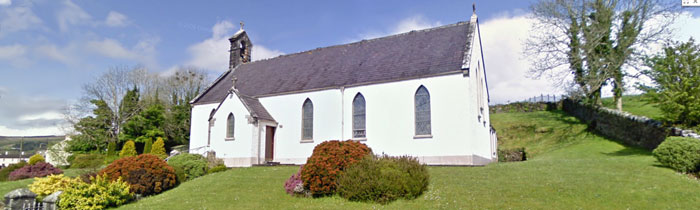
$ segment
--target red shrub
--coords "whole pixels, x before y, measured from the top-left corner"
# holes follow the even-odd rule
[[[109,177],[110,180],[115,180],[121,177],[125,181],[130,184],[130,190],[135,193],[145,195],[150,195],[159,193],[175,186],[177,182],[176,175],[174,169],[156,155],[148,154],[143,154],[135,157],[125,157],[117,160],[99,172],[100,175],[105,174]]]
[[[27,165],[14,171],[10,173],[9,178],[11,181],[29,178],[38,177],[43,177],[54,174],[63,174],[62,170],[59,169],[48,163],[43,162],[39,162],[33,165]]]
[[[312,155],[308,159],[301,172],[301,177],[304,187],[308,189],[315,196],[329,195],[335,193],[337,185],[336,180],[345,168],[360,160],[365,156],[371,153],[371,149],[364,144],[354,141],[343,141],[333,140],[321,143],[314,148]]]
[[[303,165],[301,168],[286,181],[284,187],[286,192],[291,195],[302,193],[303,189],[303,183],[301,179],[301,171],[303,167]],[[295,191],[296,188],[296,193]]]

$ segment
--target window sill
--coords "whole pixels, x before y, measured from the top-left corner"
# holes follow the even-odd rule
[[[430,134],[426,134],[428,135],[416,135],[412,138],[417,139],[431,139],[434,137]]]
[[[308,139],[304,140],[301,140],[300,143],[313,143],[314,142],[313,139]]]
[[[366,137],[362,137],[360,138],[353,138],[350,140],[359,141],[367,141],[367,138]]]
[[[230,138],[226,138],[223,140],[228,141],[233,141],[236,139],[232,137]]]

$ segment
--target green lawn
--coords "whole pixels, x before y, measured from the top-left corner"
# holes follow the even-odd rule
[[[700,181],[659,166],[648,151],[627,147],[585,131],[586,126],[560,112],[536,112],[532,113],[508,113],[492,115],[492,120],[505,147],[525,146],[535,156],[526,162],[497,163],[482,167],[429,167],[432,181],[428,191],[421,197],[412,201],[401,200],[385,205],[349,202],[336,196],[316,199],[290,197],[284,192],[283,183],[298,167],[287,166],[269,167],[236,168],[228,171],[198,178],[166,192],[122,207],[119,209],[375,209],[522,209],[694,209],[700,202]]]
[[[659,108],[655,107],[655,104],[644,101],[644,95],[627,95],[622,97],[623,107],[623,111],[627,112],[631,114],[641,116],[645,116],[657,120],[661,120],[662,116],[662,112]],[[616,105],[614,102],[613,98],[602,98],[603,106],[610,108],[616,109]]]

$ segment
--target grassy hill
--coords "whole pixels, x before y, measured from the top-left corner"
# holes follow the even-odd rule
[[[61,141],[65,139],[65,136],[30,136],[26,137],[12,136],[0,136],[0,152],[4,153],[5,150],[11,153],[19,153],[20,149],[26,153],[24,154],[32,154],[41,149],[45,149],[49,146]]]
[[[648,117],[652,119],[660,120],[662,116],[661,110],[656,107],[655,108],[655,104],[645,101],[643,95],[627,95],[622,97],[623,105],[623,111],[628,112],[633,115],[644,116]],[[614,102],[613,98],[602,98],[603,106],[610,108],[616,109],[616,105]]]
[[[385,205],[349,202],[336,196],[316,199],[296,198],[285,194],[283,187],[284,181],[299,168],[293,166],[237,168],[225,172],[204,176],[185,183],[176,188],[122,207],[120,209],[372,209],[504,209],[508,208],[523,209],[694,209],[700,201],[700,181],[659,166],[648,151],[625,146],[586,131],[586,126],[574,118],[559,112],[536,112],[532,113],[505,113],[492,115],[492,122],[498,131],[501,147],[526,147],[532,158],[524,162],[496,163],[483,167],[430,167],[431,181],[429,189],[423,196],[411,201],[401,200]]]

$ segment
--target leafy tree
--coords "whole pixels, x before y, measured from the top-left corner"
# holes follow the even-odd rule
[[[534,63],[530,70],[537,77],[547,74],[554,77],[559,81],[566,81],[562,79],[572,74],[575,90],[583,94],[586,103],[592,104],[602,104],[600,99],[602,87],[608,84],[612,84],[617,108],[621,110],[622,106],[621,96],[624,91],[625,66],[636,67],[645,46],[663,38],[670,33],[668,29],[676,14],[672,11],[674,4],[664,0],[627,1],[619,0],[540,0],[531,7],[533,16],[536,21],[533,27],[531,37],[527,40],[525,53]]]
[[[119,155],[120,158],[127,157],[132,157],[137,155],[136,148],[135,150],[135,145],[134,141],[128,140],[124,145]]]
[[[159,137],[158,137],[156,141],[153,144],[151,149],[150,154],[153,154],[161,158],[161,159],[165,159],[167,156],[165,149],[165,144],[163,139]]]
[[[69,141],[69,150],[74,151],[86,151],[99,150],[106,147],[107,142],[111,137],[112,113],[105,102],[101,100],[91,100],[90,102],[96,107],[92,111],[93,116],[84,117],[74,124],[74,130],[79,133],[73,136],[71,141]]]
[[[665,120],[670,122],[683,124],[690,127],[697,126],[700,122],[700,45],[695,44],[695,40],[691,39],[685,43],[676,42],[665,46],[662,54],[647,58],[646,65],[650,68],[642,73],[649,77],[653,82],[655,86],[641,86],[641,89],[645,90],[651,101],[657,103],[664,116]]]
[[[157,102],[149,106],[145,109],[141,111],[138,115],[132,118],[125,124],[122,135],[121,139],[133,139],[137,142],[141,143],[145,143],[149,139],[166,136],[162,129],[165,122],[165,110],[162,104]]]
[[[116,142],[109,142],[107,148],[107,155],[110,156],[116,155]]]

